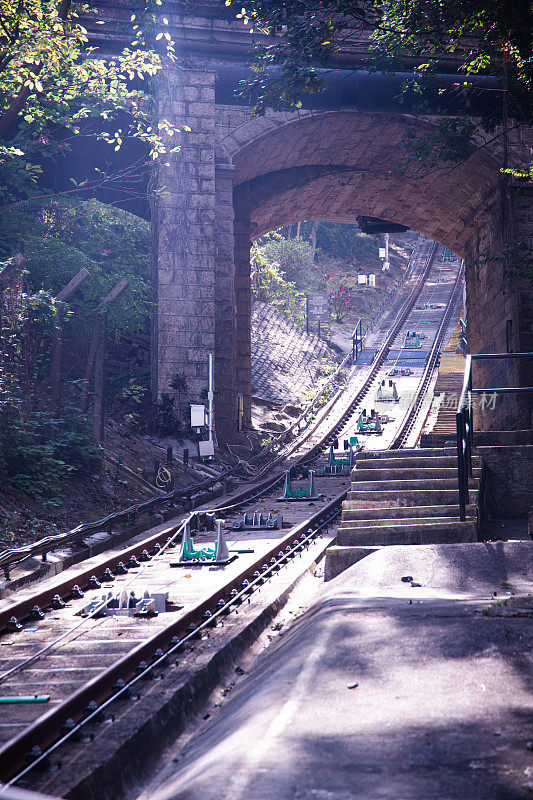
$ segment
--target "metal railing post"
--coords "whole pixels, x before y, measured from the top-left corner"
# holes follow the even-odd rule
[[[472,399],[472,365],[470,361],[469,369],[468,390],[468,404],[469,411],[467,435],[468,441],[469,475],[472,476],[472,461],[473,439],[474,419]]]
[[[458,485],[459,501],[460,521],[466,521],[466,509],[464,495],[464,488],[463,473],[464,471],[462,437],[462,411],[458,410],[456,414],[456,435],[457,451],[458,473]]]
[[[472,412],[470,407],[464,411],[463,417],[464,437],[465,467],[465,480],[468,487],[468,478],[472,476],[472,445],[471,440],[472,418]]]

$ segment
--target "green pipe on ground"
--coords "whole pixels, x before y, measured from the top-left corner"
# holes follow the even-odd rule
[[[34,695],[30,696],[0,696],[0,704],[23,703],[35,703],[48,702],[50,698],[50,695]]]

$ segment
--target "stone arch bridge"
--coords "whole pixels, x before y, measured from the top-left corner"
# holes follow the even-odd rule
[[[166,188],[152,207],[153,251],[153,284],[156,303],[152,331],[152,378],[154,395],[167,391],[174,373],[187,372],[192,399],[199,399],[207,384],[207,353],[215,353],[215,414],[218,437],[230,438],[236,429],[238,394],[244,397],[245,424],[250,422],[251,372],[250,329],[251,300],[250,245],[255,237],[293,221],[317,218],[352,220],[361,214],[401,224],[443,244],[466,260],[468,338],[471,352],[532,351],[531,292],[508,281],[501,261],[479,259],[480,254],[500,251],[504,226],[514,239],[530,246],[533,234],[533,206],[529,189],[511,187],[502,203],[499,144],[480,149],[462,164],[443,163],[428,174],[407,174],[397,169],[404,154],[400,141],[408,129],[422,135],[434,125],[434,118],[418,116],[395,100],[398,87],[381,77],[346,71],[322,94],[313,99],[314,106],[298,111],[270,112],[256,119],[248,107],[238,104],[232,90],[244,72],[249,38],[222,7],[211,0],[188,12],[168,16],[181,56],[180,66],[161,74],[156,95],[159,115],[191,129],[181,135],[180,152],[171,155],[157,177],[158,186]],[[523,163],[531,149],[523,131],[513,141],[511,156]],[[356,68],[365,63],[349,52],[338,66]],[[523,368],[512,370],[510,380],[532,383]],[[505,381],[500,363],[488,380]],[[441,80],[453,81],[454,65],[449,63]]]

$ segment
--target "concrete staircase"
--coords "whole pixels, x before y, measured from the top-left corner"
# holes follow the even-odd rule
[[[359,454],[351,478],[351,487],[343,507],[342,518],[335,545],[328,549],[326,556],[326,579],[333,577],[368,553],[369,549],[390,545],[451,543],[476,541],[478,528],[478,498],[482,474],[481,458],[473,456],[473,476],[470,481],[470,504],[467,508],[467,521],[460,521],[458,501],[457,457],[454,448],[436,448],[395,451],[366,451]]]

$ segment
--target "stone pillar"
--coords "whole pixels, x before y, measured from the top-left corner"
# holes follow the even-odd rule
[[[513,193],[514,233],[519,249],[525,260],[533,258],[533,190],[531,186],[517,185]],[[517,299],[518,311],[518,319],[514,334],[514,349],[520,352],[533,352],[533,288],[530,271],[530,280],[524,277],[520,280]],[[520,399],[521,427],[533,427],[533,399],[531,395],[522,395]],[[519,361],[518,366],[518,379],[521,386],[533,386],[533,359]],[[531,261],[528,269],[531,271]]]
[[[182,147],[179,152],[169,153],[161,159],[156,180],[157,189],[164,189],[153,203],[152,219],[153,233],[153,260],[154,312],[152,328],[152,387],[154,397],[173,392],[169,385],[177,372],[187,373],[189,394],[186,400],[201,401],[202,391],[207,388],[207,353],[215,350],[215,160],[214,154],[215,122],[214,73],[200,69],[177,69],[161,74],[157,91],[158,117],[179,126],[185,124],[191,128],[190,132],[182,131],[178,142],[175,137],[169,138],[169,149],[178,144]]]
[[[218,437],[226,441],[234,436],[237,425],[237,414],[235,381],[236,327],[234,278],[235,280],[233,223],[234,217],[232,175],[234,167],[230,164],[217,163],[216,170],[215,261],[216,265],[215,284],[215,424]]]
[[[235,271],[236,329],[236,345],[235,378],[236,392],[244,395],[244,425],[251,426],[251,396],[252,392],[251,371],[251,285],[250,262],[251,233],[249,216],[239,213],[234,222],[234,233],[235,247],[234,251]]]
[[[513,252],[526,254],[527,242],[532,238],[531,199],[527,192],[512,194],[511,220],[505,226],[501,195],[496,194],[486,217],[473,236],[472,248],[466,263],[467,293],[467,331],[469,351],[473,353],[502,353],[529,350],[531,341],[527,332],[532,330],[531,304],[531,290],[525,281],[512,274],[512,265],[510,256]],[[474,416],[476,430],[514,429],[530,426],[531,402],[525,395],[499,395],[494,409],[488,396],[484,401],[478,398]],[[473,366],[473,381],[476,388],[532,385],[531,369],[525,361],[496,359],[475,362]],[[483,402],[489,406],[484,409]]]

